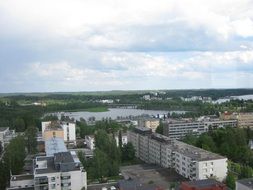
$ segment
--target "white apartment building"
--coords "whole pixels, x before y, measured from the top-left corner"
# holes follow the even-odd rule
[[[122,146],[127,144],[128,140],[127,135],[128,134],[124,133],[122,135]],[[119,146],[119,138],[120,137],[116,136],[115,135],[116,145]]]
[[[55,124],[55,123],[61,127],[63,131],[63,137],[65,142],[73,142],[75,145],[76,141],[76,127],[75,123],[71,122],[57,121],[45,121],[47,122],[42,122],[42,136],[45,136],[43,135],[46,130],[51,130],[50,128],[52,128],[52,131],[56,128],[51,126]]]
[[[53,138],[46,141],[46,156],[37,156],[34,161],[33,175],[26,175],[11,176],[10,185],[10,190],[12,189],[29,188],[27,187],[37,190],[45,189],[48,190],[73,190],[77,189],[80,190],[84,187],[87,190],[87,173],[83,168],[75,152],[73,151],[67,151],[64,143],[62,138]]]
[[[53,190],[62,190],[81,189],[84,187],[87,189],[86,173],[80,165],[80,162],[76,162],[70,152],[60,152],[48,157],[47,156],[37,157],[35,161],[34,176],[34,189],[37,190],[44,189]]]
[[[94,135],[90,135],[88,136],[89,135],[85,136],[85,142],[87,146],[87,148],[91,149],[89,150],[94,150],[95,148],[95,139]]]
[[[136,150],[136,156],[147,163],[151,163],[159,165],[165,168],[174,168],[176,172],[183,176],[192,180],[197,180],[206,179],[211,177],[215,177],[221,181],[225,179],[227,174],[227,158],[205,150],[198,148],[176,140],[170,138],[159,134],[154,133],[149,129],[142,127],[137,127],[132,131],[128,131],[128,140],[132,143]]]
[[[89,135],[85,136],[85,143],[90,150],[94,150],[95,148],[95,136],[93,135]],[[127,144],[128,140],[128,135],[126,134],[122,134],[122,145],[123,145]],[[119,139],[118,135],[116,136],[115,137],[116,145],[119,146]]]

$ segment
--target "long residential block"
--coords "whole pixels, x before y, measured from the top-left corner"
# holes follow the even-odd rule
[[[219,155],[196,147],[182,142],[156,133],[152,133],[151,129],[143,127],[137,127],[132,131],[128,131],[128,138],[135,148],[136,152],[136,156],[147,163],[157,164],[165,168],[174,168],[176,172],[183,176],[192,180],[197,180],[206,179],[214,177],[221,181],[225,179],[227,174],[227,158]]]

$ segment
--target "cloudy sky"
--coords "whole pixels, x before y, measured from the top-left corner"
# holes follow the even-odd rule
[[[152,89],[216,88],[253,88],[253,0],[133,0],[0,0],[0,92],[86,91],[101,90]]]

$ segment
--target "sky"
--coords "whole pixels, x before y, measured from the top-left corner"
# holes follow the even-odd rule
[[[124,90],[159,89],[188,89],[211,88],[253,88],[253,0],[132,0],[0,0],[0,92],[31,92],[84,91]]]

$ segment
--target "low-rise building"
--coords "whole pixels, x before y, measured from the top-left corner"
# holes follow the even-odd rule
[[[10,130],[9,127],[0,127],[0,141],[2,145],[3,149],[7,144],[9,144],[10,141],[17,136],[15,132],[15,130]]]
[[[132,143],[135,148],[136,152],[136,156],[147,163],[151,163],[159,165],[166,168],[174,168],[176,172],[183,176],[192,180],[197,180],[206,179],[211,177],[215,177],[221,181],[225,179],[227,174],[227,158],[219,155],[187,144],[156,133],[152,133],[151,129],[143,127],[137,127],[132,131],[128,131],[128,140]]]
[[[253,188],[253,178],[248,178],[246,179],[237,180],[236,182],[236,190],[252,190]]]
[[[95,136],[93,135],[89,135],[85,136],[85,143],[88,149],[89,148],[90,150],[94,150],[95,148]],[[123,145],[127,144],[128,140],[128,137],[126,133],[123,133],[122,136],[122,145]],[[115,137],[116,145],[119,146],[119,138],[117,134]]]
[[[88,135],[86,136],[85,137],[85,143],[87,146],[87,148],[91,149],[89,150],[94,150],[95,148],[95,139],[94,135]]]
[[[142,118],[138,120],[138,126],[141,127],[145,127],[150,128],[154,133],[156,129],[159,125],[160,123],[160,120],[155,118]]]

